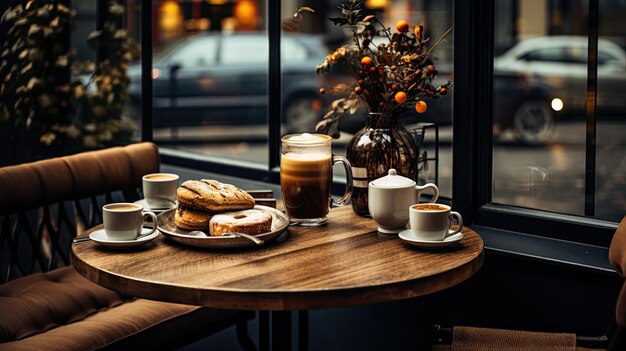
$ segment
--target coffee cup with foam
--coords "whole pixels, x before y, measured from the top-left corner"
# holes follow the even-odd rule
[[[443,204],[433,203],[424,203],[422,204],[414,204],[409,209],[410,230],[417,239],[427,241],[441,241],[450,236],[460,232],[463,228],[463,223],[462,216],[457,212],[451,211],[451,207]],[[455,230],[451,230],[452,219],[457,219],[458,226]]]
[[[175,203],[179,179],[178,175],[170,173],[153,173],[142,176],[142,187],[145,200],[148,208],[153,210],[162,209],[168,209],[173,207]]]
[[[144,234],[153,234],[157,229],[157,216],[152,212],[143,211],[143,206],[132,203],[112,203],[103,206],[102,213],[105,234],[110,241],[126,241],[135,240],[139,234],[142,234],[144,219],[146,217],[150,217],[152,221],[152,227],[150,232]]]

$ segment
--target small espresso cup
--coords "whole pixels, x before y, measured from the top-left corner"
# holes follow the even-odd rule
[[[143,176],[142,181],[142,185],[144,196],[146,203],[150,209],[167,209],[172,207],[176,200],[176,196],[179,180],[179,175],[168,173],[153,173]]]
[[[410,230],[418,239],[428,241],[443,241],[446,237],[460,232],[463,228],[463,221],[461,215],[457,212],[451,211],[450,206],[434,203],[413,204],[409,209],[409,214]],[[456,218],[459,224],[457,229],[453,231],[450,228],[452,218]]]
[[[127,241],[137,239],[137,236],[142,233],[144,217],[149,216],[152,220],[152,228],[151,232],[145,234],[153,234],[157,229],[157,216],[152,212],[144,212],[142,206],[134,203],[114,203],[103,206],[102,212],[105,232],[108,239],[112,241]]]

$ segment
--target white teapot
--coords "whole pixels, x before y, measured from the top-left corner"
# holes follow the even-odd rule
[[[414,204],[418,203],[422,193],[427,189],[433,189],[433,196],[428,202],[433,203],[438,199],[439,193],[437,186],[433,183],[428,183],[422,186],[417,185],[415,181],[397,174],[396,169],[389,169],[388,175],[382,177],[369,182],[368,187],[368,207],[372,218],[379,224],[378,231],[384,234],[396,234],[406,229],[406,227],[409,217],[409,207]]]

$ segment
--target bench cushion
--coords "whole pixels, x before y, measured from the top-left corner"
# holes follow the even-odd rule
[[[48,273],[35,274],[0,285],[0,309],[2,316],[0,320],[0,350],[50,350],[53,345],[54,349],[71,350],[91,350],[105,347],[146,349],[171,342],[180,336],[179,331],[186,334],[195,329],[200,329],[211,323],[237,313],[232,312],[171,303],[156,302],[142,299],[128,300],[113,291],[101,287],[83,278],[71,267],[65,267]]]

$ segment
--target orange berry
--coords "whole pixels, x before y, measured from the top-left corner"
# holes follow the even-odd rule
[[[396,23],[396,29],[400,32],[408,32],[409,28],[409,26],[408,22],[404,20],[401,20]]]
[[[395,100],[398,104],[402,104],[406,102],[407,98],[406,92],[400,91],[396,93],[394,97]]]
[[[366,56],[361,59],[361,63],[363,66],[367,66],[371,64],[372,63],[372,59],[370,57]]]
[[[361,94],[362,92],[362,88],[360,86],[356,86],[354,90],[356,94]]]
[[[427,103],[421,100],[415,104],[415,108],[416,112],[421,113],[422,113],[426,112],[427,108]]]
[[[414,30],[414,34],[418,39],[421,35],[421,30],[420,26],[415,26]]]
[[[447,93],[447,89],[444,87],[440,87],[439,89],[439,93],[442,95],[446,95]]]

